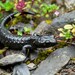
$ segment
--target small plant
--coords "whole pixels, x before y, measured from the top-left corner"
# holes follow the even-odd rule
[[[29,11],[30,10],[38,14],[35,15],[38,17],[46,17],[46,18],[50,16],[50,14],[52,14],[56,12],[59,8],[60,7],[54,4],[48,4],[41,1],[43,0],[36,0],[38,1],[34,1],[30,2],[31,1],[27,2],[26,10],[28,10],[29,7]],[[55,15],[56,15],[56,14],[55,13]]]
[[[0,23],[2,21],[4,16],[5,16],[5,13],[9,14],[8,13],[10,10],[11,12],[14,7],[14,3],[12,1],[8,0],[0,0]]]
[[[68,24],[63,27],[65,28],[60,28],[57,30],[61,32],[60,33],[59,36],[62,37],[66,40],[70,39],[73,40],[71,39],[75,37],[75,25],[74,24],[70,25],[72,24]]]
[[[6,25],[6,28],[10,30],[9,31],[13,34],[20,35],[18,36],[23,36],[27,34],[30,34],[30,31],[33,29],[23,26],[21,29],[21,31],[17,26],[17,29],[15,25],[20,22],[25,24],[25,25],[29,23],[30,19],[30,17],[27,17],[30,15],[26,15],[22,12],[24,12],[24,9],[26,5],[26,2],[23,0],[15,0],[15,6],[14,10],[15,8],[18,12],[19,13],[15,14],[13,19],[9,21]]]
[[[3,14],[1,12],[0,15],[0,20],[2,18]]]
[[[6,11],[11,11],[9,10],[13,9],[14,5],[14,3],[9,0],[5,0],[7,1],[3,3],[4,2],[0,1],[0,8],[5,10]]]
[[[8,23],[5,25],[6,28],[9,29],[10,32],[13,34],[19,35],[18,36],[25,36],[25,35],[29,35],[31,31],[34,30],[34,26],[31,27],[31,25],[29,24],[29,21],[27,21],[28,19],[25,18],[22,18],[21,14],[20,16],[16,16],[15,18],[8,22]],[[23,23],[22,27],[20,24],[18,28],[18,23]],[[26,21],[26,22],[25,21]],[[24,23],[25,22],[25,23]]]
[[[18,36],[23,36],[23,34],[30,34],[30,33],[32,29],[33,28],[24,27],[24,30],[22,31],[18,30],[17,33]]]
[[[31,19],[32,21],[32,17],[34,16],[28,16],[24,14],[24,12],[28,12],[31,11],[37,14],[33,17],[36,18],[40,17],[44,17],[48,18],[50,16],[51,12],[52,14],[60,8],[58,6],[54,4],[50,4],[42,3],[42,0],[38,0],[34,1],[35,0],[25,2],[27,1],[24,0],[14,0],[14,2],[9,1],[11,0],[7,0],[3,3],[1,0],[0,3],[1,9],[4,9],[6,11],[11,11],[9,10],[13,9],[17,11],[19,12],[13,16],[16,18],[14,18],[9,22],[8,23],[7,25],[6,23],[6,28],[8,28],[9,30],[10,26],[14,26],[15,25],[19,22],[21,22],[27,24]],[[17,32],[14,28],[14,32],[12,30],[12,32],[17,34],[17,35],[22,36],[25,32],[25,34],[29,34],[32,29],[33,28],[30,28],[24,27],[23,31],[17,30]],[[51,23],[49,21],[46,22]],[[38,25],[36,23],[33,24]],[[28,21],[28,22],[25,21],[29,20]]]
[[[47,5],[49,4],[44,3],[42,4],[40,5],[42,6],[40,6],[42,14],[40,15],[44,16],[49,17],[49,14],[52,12],[54,12],[60,8],[56,5],[54,4]]]

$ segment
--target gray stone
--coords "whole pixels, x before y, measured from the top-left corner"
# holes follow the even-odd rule
[[[42,21],[38,26],[32,33],[32,34],[36,34],[35,33],[39,35],[41,35],[39,34],[43,35],[43,31],[46,31],[45,28],[49,27],[48,26],[48,24],[44,21]],[[46,32],[44,32],[44,33],[45,33]]]
[[[13,74],[11,75],[30,75],[29,69],[28,68],[26,64],[19,64],[21,65],[16,65],[13,70]]]
[[[75,8],[75,0],[64,0],[64,3],[68,11],[74,10]]]
[[[11,75],[11,73],[9,73],[4,70],[0,69],[0,75]]]
[[[48,24],[44,21],[42,21],[34,31],[32,34],[34,34],[34,33],[43,35],[46,34],[52,34],[50,33],[54,34],[58,34],[58,33],[57,29],[61,27],[64,27],[65,24],[71,23],[75,23],[75,11],[71,11],[73,12],[66,13],[56,18],[52,21],[51,25]]]
[[[32,63],[31,63],[27,65],[30,71],[33,70],[35,70],[37,68],[36,64]]]
[[[75,23],[75,11],[71,11],[73,12],[66,13],[54,19],[51,25],[48,26],[50,27],[46,28],[51,32],[56,33],[54,32],[58,32],[57,29],[61,27],[64,27],[65,24],[71,23]]]
[[[26,57],[24,55],[18,54],[11,54],[13,55],[9,55],[1,59],[0,60],[0,66],[4,66],[13,64],[18,63],[24,61]]]
[[[75,57],[75,47],[73,46],[66,46],[66,47],[58,49],[52,53],[51,53],[49,57],[48,55],[48,58],[42,62],[41,63],[37,69],[36,69],[32,75],[55,75],[63,66],[67,64],[71,57]]]
[[[64,5],[64,0],[56,0],[56,3],[59,5]]]

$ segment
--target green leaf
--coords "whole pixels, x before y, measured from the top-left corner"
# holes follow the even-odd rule
[[[38,17],[41,17],[41,15],[39,14],[35,15]]]
[[[44,4],[41,4],[40,8],[44,7],[47,8],[48,8],[48,5],[46,3],[42,3]]]
[[[47,11],[51,12],[55,10],[58,10],[60,8],[56,5],[54,4],[50,4],[52,5],[49,5],[49,10]]]
[[[18,29],[17,35],[22,36],[22,31],[19,31]]]
[[[37,1],[41,3],[41,0],[39,0]]]
[[[0,5],[0,12],[2,8],[1,7]]]
[[[4,5],[0,0],[0,7],[3,7],[4,9]]]
[[[14,15],[15,17],[20,16],[21,13],[18,13]]]
[[[49,18],[49,14],[46,14],[45,17],[48,18]]]
[[[69,32],[65,32],[65,38],[67,39],[71,39],[72,37],[71,33]]]
[[[8,11],[11,10],[14,6],[14,4],[8,0],[4,3],[3,4],[0,0],[0,6],[4,9],[6,10],[4,11]]]
[[[6,47],[2,48],[4,49],[0,49],[0,55],[4,53],[4,51],[5,53],[8,48],[9,47]]]
[[[31,31],[31,28],[24,27],[24,31],[28,33]]]
[[[14,4],[10,2],[6,3],[5,4],[5,10],[7,11],[11,10],[14,6]]]
[[[1,12],[0,14],[0,18],[2,18],[3,14]]]
[[[36,13],[39,11],[37,10],[33,8],[32,7],[32,11]]]

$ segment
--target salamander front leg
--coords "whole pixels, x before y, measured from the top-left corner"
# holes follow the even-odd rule
[[[22,49],[22,51],[25,55],[28,59],[30,56],[30,54],[32,50],[32,46],[30,45],[24,45]]]

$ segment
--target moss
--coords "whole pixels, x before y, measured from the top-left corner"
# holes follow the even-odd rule
[[[28,61],[27,60],[26,64],[30,64],[32,62]]]
[[[55,49],[62,48],[64,48],[62,47],[69,45],[65,42],[59,42],[55,47]]]
[[[46,59],[48,56],[49,55],[51,55],[49,54],[55,50],[48,49],[47,50],[43,50],[39,52],[38,57],[36,59],[35,58],[33,62],[36,64],[38,64],[42,61]]]

